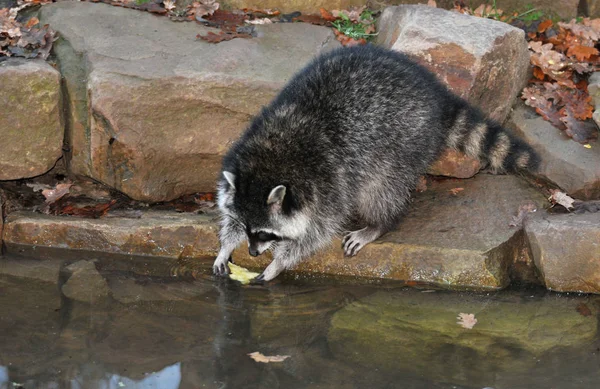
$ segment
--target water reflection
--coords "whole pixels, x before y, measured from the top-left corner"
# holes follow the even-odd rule
[[[0,269],[0,388],[116,388],[261,388],[331,388],[335,389],[382,388],[528,389],[536,387],[589,388],[600,385],[600,346],[598,331],[598,297],[559,295],[537,290],[508,291],[496,294],[477,294],[434,291],[430,293],[415,289],[342,285],[331,282],[284,281],[267,286],[242,286],[226,280],[215,280],[210,276],[184,280],[146,271],[132,273],[98,263],[90,268],[96,281],[99,273],[106,283],[85,284],[86,274],[78,274],[66,297],[61,288],[70,277],[63,262],[55,266],[45,261],[43,276],[36,272],[36,262],[19,261],[13,268],[11,260],[2,259]],[[254,362],[247,354],[256,351],[269,355],[291,355],[285,362],[265,364]],[[474,313],[480,322],[470,331],[455,324],[458,312]],[[96,286],[110,291],[92,304],[85,302]]]

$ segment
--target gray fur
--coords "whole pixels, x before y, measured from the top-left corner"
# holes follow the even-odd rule
[[[214,265],[215,274],[228,274],[227,262],[233,250],[244,240],[248,239],[251,255],[258,255],[270,249],[274,259],[258,279],[270,280],[330,243],[332,238],[343,233],[349,225],[356,222],[358,229],[346,234],[343,240],[345,254],[352,257],[363,247],[396,226],[407,208],[411,194],[419,178],[447,146],[489,162],[492,169],[498,172],[523,168],[536,169],[538,158],[532,149],[496,123],[485,119],[479,111],[451,93],[428,71],[399,53],[371,46],[335,50],[316,59],[294,77],[269,106],[265,107],[224,158],[222,175],[218,187],[219,208],[222,214],[220,235],[221,249]]]

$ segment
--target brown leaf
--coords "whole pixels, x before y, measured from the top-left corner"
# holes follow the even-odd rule
[[[534,77],[540,80],[544,80],[545,78],[545,74],[539,67],[535,66],[534,65],[533,72]]]
[[[202,18],[208,15],[213,15],[215,11],[219,10],[219,3],[214,0],[199,0],[201,1],[196,1],[191,4],[188,9],[188,15],[193,15],[197,20]]]
[[[539,24],[537,30],[539,33],[543,33],[549,28],[553,25],[553,24],[552,20],[545,20]]]
[[[592,313],[590,309],[586,304],[582,302],[583,303],[578,304],[576,308],[577,312],[581,314],[582,316],[587,317],[592,315]]]
[[[428,0],[427,5],[427,6],[437,8],[437,4],[435,0]]]
[[[29,29],[30,28],[38,24],[39,23],[39,19],[37,17],[33,17],[29,19],[26,24],[25,27]]]
[[[92,218],[100,218],[106,215],[110,209],[118,201],[113,199],[109,202],[92,206],[77,207],[77,206],[71,204],[64,207],[58,211],[58,215],[67,215],[83,217]]]
[[[252,36],[248,34],[242,34],[235,32],[230,32],[220,31],[220,33],[216,34],[212,32],[208,32],[207,35],[203,35],[197,34],[196,38],[215,44],[225,41],[231,40],[237,38],[249,38]]]
[[[218,10],[211,15],[203,18],[202,23],[212,27],[216,27],[228,32],[236,32],[237,27],[244,25],[244,21],[249,17],[244,14],[230,12],[226,11]]]
[[[416,192],[423,192],[427,190],[427,180],[425,176],[421,176],[417,184],[416,189],[415,187]]]
[[[322,18],[330,22],[336,20],[336,17],[334,16],[328,11],[324,8],[320,8],[320,11],[319,9]]]
[[[566,110],[566,115],[560,119],[565,124],[566,128],[565,133],[575,141],[579,143],[585,144],[598,138],[598,128],[593,120],[579,120],[572,116],[570,111]]]
[[[548,199],[553,205],[558,204],[569,210],[573,208],[573,204],[575,200],[563,192],[555,189],[550,189],[551,196]]]
[[[304,14],[292,19],[294,20],[292,21],[298,21],[308,23],[315,25],[327,25],[329,22],[321,16],[319,15],[304,15]]]
[[[70,183],[66,183],[58,184],[52,189],[46,189],[42,190],[42,195],[46,198],[45,203],[50,204],[56,201],[64,196],[69,193],[69,188],[74,184]]]
[[[535,203],[529,201],[528,203],[520,205],[517,215],[513,217],[509,225],[511,227],[518,227],[518,228],[522,227],[523,222],[529,213],[537,212],[537,207]]]
[[[574,46],[570,46],[567,51],[567,55],[571,57],[574,56],[576,57],[578,61],[583,62],[589,59],[592,55],[598,55],[599,51],[595,48],[581,45],[576,45]]]
[[[288,355],[282,355],[266,356],[259,352],[254,352],[248,354],[254,361],[263,363],[278,362],[282,362],[286,359],[291,357]]]
[[[334,36],[335,35],[337,40],[340,41],[343,46],[350,47],[355,46],[364,45],[367,43],[365,39],[362,38],[358,40],[356,40],[352,38],[345,35],[338,30],[334,28],[333,27]]]
[[[474,314],[459,313],[457,317],[457,324],[461,325],[464,328],[468,329],[472,329],[477,323],[477,319],[476,319]]]
[[[453,188],[449,190],[450,193],[455,196],[457,195],[464,190],[464,188],[458,187],[457,188]]]

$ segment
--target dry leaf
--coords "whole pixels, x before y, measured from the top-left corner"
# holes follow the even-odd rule
[[[529,202],[530,203],[523,204],[519,207],[517,215],[513,217],[508,226],[515,227],[522,227],[523,222],[526,217],[529,213],[537,212],[537,207],[535,203]]]
[[[216,44],[221,42],[231,40],[237,38],[249,38],[252,36],[248,34],[242,34],[234,32],[232,33],[228,33],[224,31],[220,31],[220,33],[216,34],[212,32],[208,32],[207,35],[203,35],[197,34],[196,38],[212,43]]]
[[[538,33],[543,33],[549,28],[550,28],[553,24],[552,20],[545,20],[539,24],[537,29]]]
[[[449,190],[450,193],[455,196],[459,194],[460,192],[464,190],[464,188],[458,187],[457,188],[453,188]]]
[[[69,193],[69,188],[74,184],[70,183],[64,183],[60,184],[57,184],[55,188],[51,189],[46,189],[42,190],[42,193],[46,199],[45,202],[49,204],[56,201],[64,196]]]
[[[592,313],[589,307],[584,303],[580,303],[576,308],[577,312],[581,314],[582,316],[587,317],[592,315]]]
[[[460,313],[457,317],[457,324],[461,325],[464,328],[468,329],[472,329],[477,322],[477,320],[473,314]]]
[[[164,0],[163,3],[164,8],[168,11],[171,11],[176,8],[175,1],[173,0]]]
[[[571,57],[572,56],[576,57],[578,61],[582,62],[589,60],[592,55],[598,55],[599,51],[595,48],[581,45],[575,45],[569,47],[567,51],[567,55]]]
[[[330,22],[336,20],[336,17],[331,14],[330,12],[323,8],[320,8],[320,13],[322,18]]]
[[[572,209],[573,207],[573,203],[576,201],[565,193],[558,190],[552,189],[550,191],[551,195],[548,199],[553,205],[558,204],[559,204],[568,210]]]
[[[262,363],[278,362],[282,362],[286,359],[291,357],[288,355],[284,355],[266,356],[259,352],[254,352],[248,354],[254,361]]]
[[[419,180],[415,189],[418,193],[423,192],[427,190],[427,180],[425,176],[421,176],[419,179]]]
[[[437,4],[435,0],[428,0],[427,5],[427,6],[437,8]]]
[[[219,4],[214,0],[202,0],[194,2],[190,5],[188,11],[188,15],[192,15],[198,20],[205,16],[214,14],[215,11],[219,9]]]

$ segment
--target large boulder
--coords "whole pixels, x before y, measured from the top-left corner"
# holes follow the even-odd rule
[[[544,283],[548,289],[564,292],[600,293],[600,213],[587,213],[589,214],[546,215],[528,220],[525,225],[526,236],[531,248],[533,259]]]
[[[572,197],[584,200],[600,198],[600,147],[594,143],[590,149],[585,148],[580,144],[570,139],[551,124],[535,113],[533,109],[524,106],[521,104],[516,107],[511,116],[507,126],[512,128],[528,143],[533,146],[540,155],[541,159],[539,174],[560,186],[565,191],[569,193]]]
[[[51,169],[62,155],[64,129],[61,118],[61,106],[60,73],[43,60],[11,59],[0,62],[0,180],[12,180],[33,177],[44,173]]]
[[[489,19],[460,14],[421,5],[404,5],[385,8],[379,21],[379,33],[377,37],[377,43],[385,47],[406,53],[431,70],[454,92],[479,108],[492,119],[503,122],[507,116],[514,99],[526,83],[529,66],[529,55],[523,31],[507,24]]]
[[[255,113],[272,99],[289,78],[317,53],[339,46],[330,29],[308,24],[281,24],[257,27],[257,38],[236,39],[215,45],[198,39],[195,35],[215,31],[195,23],[174,23],[166,18],[102,4],[63,2],[43,7],[40,16],[43,23],[49,23],[63,37],[55,44],[55,51],[69,92],[67,104],[70,108],[70,142],[72,149],[71,169],[74,173],[91,177],[123,192],[135,199],[153,202],[173,199],[187,193],[214,190],[221,158]]]

